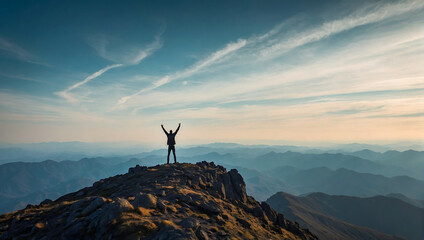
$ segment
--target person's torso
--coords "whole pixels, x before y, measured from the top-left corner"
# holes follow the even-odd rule
[[[167,138],[168,136],[167,145],[174,145],[176,144],[175,139],[175,134],[169,134],[168,133]]]

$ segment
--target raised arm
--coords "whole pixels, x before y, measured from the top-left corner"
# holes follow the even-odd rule
[[[180,128],[181,124],[180,122],[178,126],[178,127],[175,132],[175,136],[177,134]]]
[[[164,129],[163,124],[161,126],[165,134],[168,135],[168,132]]]

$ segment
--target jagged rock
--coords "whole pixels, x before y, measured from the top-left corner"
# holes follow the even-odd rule
[[[141,166],[137,164],[135,167],[131,168],[130,167],[128,173],[130,174],[134,174],[140,172],[145,171],[147,170],[147,166]]]
[[[31,204],[27,204],[25,208],[26,209],[30,209],[36,207],[36,205]]]
[[[179,164],[160,165],[148,168],[139,166],[130,169],[128,174],[119,175],[98,181],[92,186],[61,197],[53,202],[46,201],[39,205],[29,205],[25,209],[0,216],[0,240],[7,239],[173,239],[245,239],[317,239],[308,231],[300,228],[299,225],[284,218],[283,214],[278,214],[265,203],[260,203],[246,194],[245,183],[240,174],[235,170],[226,171],[226,169],[213,163],[201,162],[196,164]]]
[[[244,181],[242,177],[238,172],[236,169],[231,169],[228,173],[230,176],[233,187],[234,185],[234,190],[238,199],[236,200],[239,200],[243,202],[245,202],[247,201],[246,186]]]
[[[272,222],[276,222],[277,220],[277,212],[270,207],[266,202],[262,202],[261,205],[261,207],[263,210],[268,219]]]
[[[287,221],[284,217],[283,214],[278,213],[277,216],[276,224],[284,228],[288,228]]]
[[[53,203],[54,202],[50,199],[47,199],[43,200],[40,204],[40,205]]]

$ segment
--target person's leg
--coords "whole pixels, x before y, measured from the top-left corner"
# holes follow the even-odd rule
[[[174,163],[178,162],[176,160],[175,150],[175,146],[173,146],[172,151],[173,151],[174,159]]]
[[[171,150],[171,146],[169,146],[168,149],[167,162],[168,165],[169,163],[169,158]]]

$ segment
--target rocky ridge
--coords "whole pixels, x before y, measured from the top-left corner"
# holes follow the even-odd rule
[[[47,200],[38,205],[29,205],[24,209],[0,216],[0,239],[163,239],[317,239],[312,233],[299,227],[298,223],[287,220],[282,214],[276,212],[265,202],[260,203],[246,194],[245,182],[235,168],[227,172],[225,168],[208,162],[201,162],[196,164],[182,163],[149,167],[138,166],[129,169],[128,173],[101,180],[88,187],[62,197],[54,201]]]

